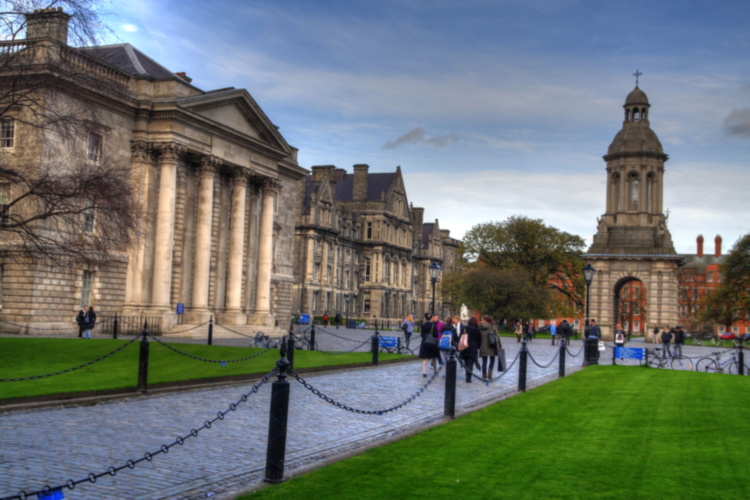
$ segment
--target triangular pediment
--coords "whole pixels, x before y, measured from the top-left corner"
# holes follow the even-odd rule
[[[226,89],[189,97],[178,100],[178,105],[182,108],[242,135],[263,143],[271,147],[291,153],[292,149],[277,129],[246,90],[242,89]]]

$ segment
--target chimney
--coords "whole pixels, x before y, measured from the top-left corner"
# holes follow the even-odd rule
[[[341,182],[345,177],[347,173],[345,169],[341,168],[336,168],[334,171],[334,181],[337,183]]]
[[[358,164],[353,166],[354,173],[353,184],[353,201],[366,201],[367,197],[367,179],[369,166],[365,164]]]
[[[720,235],[715,236],[715,257],[720,257],[722,253],[722,239]]]
[[[326,165],[322,166],[311,166],[312,174],[312,182],[316,183],[328,181],[333,181],[333,173],[336,167],[332,165]]]
[[[61,6],[56,8],[38,9],[29,14],[25,14],[26,20],[26,39],[40,39],[47,38],[52,39],[66,45],[68,40],[68,23],[71,17],[63,11]]]
[[[189,83],[191,83],[193,79],[187,76],[186,72],[178,72],[174,74],[180,78]]]
[[[697,238],[697,256],[698,258],[702,258],[704,253],[703,247],[704,241],[704,237],[700,234]]]

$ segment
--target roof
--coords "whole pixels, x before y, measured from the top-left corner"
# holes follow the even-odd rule
[[[648,99],[646,95],[640,88],[636,86],[634,90],[630,92],[626,99],[625,106],[634,105],[638,104],[641,105],[649,105]]]
[[[422,226],[422,248],[429,248],[430,238],[435,228],[435,223],[424,223]]]
[[[164,80],[168,79],[186,81],[176,75],[128,43],[122,44],[79,48],[80,51],[133,76],[140,77],[148,77],[155,80]]]
[[[395,178],[396,173],[367,173],[367,188],[366,201],[381,201],[382,197],[381,193],[387,193],[391,186]],[[336,200],[344,202],[351,202],[353,199],[354,175],[349,173],[344,173],[335,184],[334,189],[334,195]],[[318,191],[321,183],[318,182],[312,183],[312,175],[308,175],[305,180],[304,196],[304,208],[306,213],[309,213],[309,209],[312,199],[312,194]]]

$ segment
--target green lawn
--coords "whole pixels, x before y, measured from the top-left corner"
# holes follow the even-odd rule
[[[750,427],[750,377],[650,369],[646,367],[595,366],[407,439],[373,450],[242,498],[327,499],[461,498],[612,499],[750,499],[747,438]]]
[[[17,378],[45,374],[60,371],[87,363],[124,345],[128,340],[106,340],[11,338],[0,338],[0,379]],[[60,375],[27,381],[11,382],[0,382],[0,400],[4,399],[86,391],[97,391],[137,387],[138,378],[139,340],[114,355],[84,368]],[[247,374],[265,374],[274,367],[279,357],[279,350],[271,350],[252,360],[222,364],[198,361],[174,352],[156,342],[150,342],[148,385],[163,383]],[[314,351],[295,351],[294,360],[295,369],[371,363],[372,357],[371,353],[350,353],[339,355],[328,355]],[[213,360],[226,360],[241,359],[262,351],[263,349],[170,343],[174,347],[191,355]],[[383,361],[405,357],[395,354],[379,353],[379,359]]]

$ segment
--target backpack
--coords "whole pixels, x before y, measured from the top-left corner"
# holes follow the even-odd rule
[[[497,345],[497,339],[496,335],[494,331],[490,331],[488,335],[488,340],[489,346],[494,347]]]
[[[450,350],[452,342],[452,332],[448,331],[447,331],[445,332],[444,332],[440,340],[439,346],[440,350]]]
[[[403,322],[401,326],[401,328],[404,333],[407,333],[408,331],[408,326],[406,322]]]

